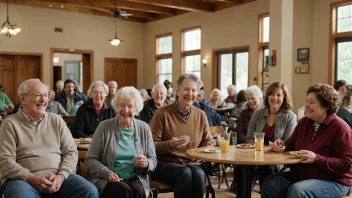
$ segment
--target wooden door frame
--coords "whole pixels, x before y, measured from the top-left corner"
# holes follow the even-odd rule
[[[226,48],[213,49],[212,52],[212,90],[216,88],[218,88],[218,65],[217,52],[226,51],[234,51],[244,49],[248,49],[249,56],[248,57],[248,84],[249,86],[250,78],[250,46],[248,45],[244,46],[242,46]]]
[[[12,52],[4,51],[0,51],[0,54],[9,55],[20,56],[18,55],[25,56],[39,56],[40,58],[40,71],[41,69],[40,75],[40,79],[43,83],[43,53],[39,53],[25,52]]]
[[[89,54],[90,56],[90,78],[92,82],[94,78],[94,50],[85,50],[77,49],[59,48],[50,48],[50,78],[52,81],[53,77],[53,70],[54,62],[53,64],[54,53],[58,53],[75,54]],[[55,90],[55,84],[51,85],[51,90]]]

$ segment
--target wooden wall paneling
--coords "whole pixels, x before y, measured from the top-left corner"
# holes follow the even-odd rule
[[[91,82],[91,69],[90,71],[91,65],[91,58],[90,54],[82,54],[83,71],[83,87],[82,89],[83,93],[87,93],[88,88],[89,89]]]
[[[110,82],[108,81],[114,80],[118,83],[119,87],[130,86],[138,87],[137,86],[137,59],[117,58],[105,58],[104,63],[104,78],[105,82]]]
[[[15,85],[14,73],[15,65],[15,56],[11,55],[8,55],[0,54],[0,82],[4,88],[5,89],[5,93],[10,99],[13,103],[15,103],[15,99],[17,95],[17,89]]]

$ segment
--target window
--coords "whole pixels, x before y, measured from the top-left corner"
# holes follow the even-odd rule
[[[266,62],[267,58],[265,58],[269,56],[269,45],[270,25],[270,20],[269,13],[263,13],[265,14],[261,14],[258,16],[259,22],[259,28],[258,26],[259,31],[258,35],[259,39],[258,46],[258,72],[257,77],[258,75],[257,81],[257,85],[262,88],[265,86],[265,81],[264,83],[263,79],[264,72],[268,71],[267,63]]]
[[[182,61],[181,73],[192,73],[196,75],[200,78],[201,76],[201,57],[200,53],[201,45],[201,30],[198,26],[197,28],[188,29],[182,31],[182,58],[181,63]]]
[[[83,83],[83,70],[82,65],[83,67],[82,61],[65,61],[65,79],[70,79],[75,81],[78,85],[82,85]]]
[[[168,80],[172,82],[172,35],[170,34],[166,34],[168,35],[163,35],[157,36],[156,41],[156,69],[157,73],[156,78],[156,83],[161,84],[166,80]]]
[[[329,57],[329,83],[332,84],[338,80],[346,80],[349,84],[352,83],[352,70],[350,69],[352,65],[352,1],[347,2],[345,0],[343,3],[339,2],[331,4],[331,8],[330,13],[332,19],[330,25],[330,36],[329,51],[331,55]]]
[[[238,90],[246,89],[248,86],[248,65],[249,57],[248,48],[246,49],[231,50],[225,51],[221,51],[216,53],[219,67],[218,68],[219,89],[221,90],[222,100],[228,95],[227,91],[227,87],[232,84],[236,85]]]

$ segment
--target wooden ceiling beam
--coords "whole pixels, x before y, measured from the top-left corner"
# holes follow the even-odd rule
[[[231,3],[242,4],[243,2],[243,0],[216,0],[219,2],[224,2]]]
[[[170,8],[179,9],[190,11],[199,12],[214,12],[214,8],[213,4],[204,2],[205,3],[200,3],[195,1],[187,0],[127,0],[131,2],[136,2],[153,5],[166,7]]]

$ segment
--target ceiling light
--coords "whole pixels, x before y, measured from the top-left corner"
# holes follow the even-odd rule
[[[59,57],[54,57],[53,60],[54,63],[58,63],[59,61]]]
[[[6,20],[2,25],[0,30],[0,34],[4,34],[10,38],[11,38],[12,35],[16,35],[22,30],[15,25],[16,24],[11,24],[9,20],[9,1],[7,1],[7,16]]]
[[[61,5],[61,8],[64,8],[64,5]]]
[[[120,40],[117,36],[117,17],[115,17],[115,37],[113,39],[109,40],[111,44],[111,45],[116,46],[118,46],[122,40]]]
[[[52,5],[49,5],[49,7],[52,7]]]

